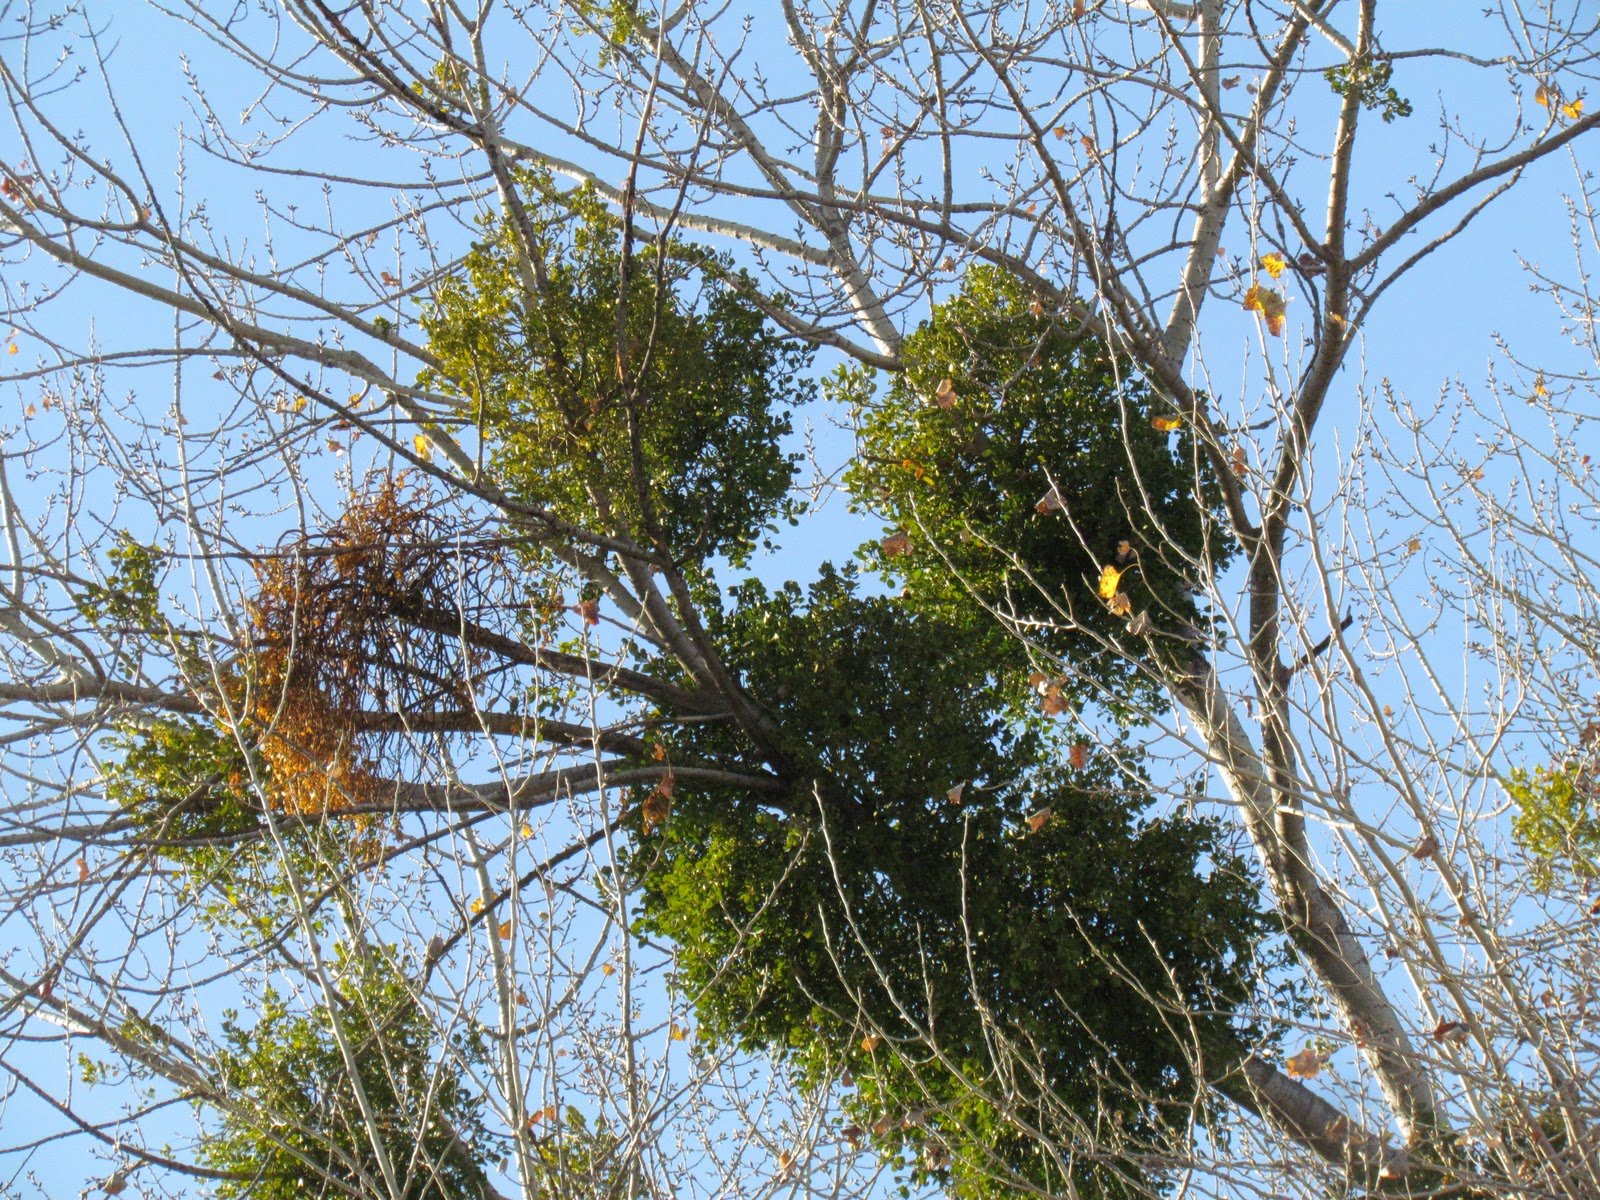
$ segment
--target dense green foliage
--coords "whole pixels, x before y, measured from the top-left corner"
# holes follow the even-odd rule
[[[778,444],[791,427],[786,406],[808,398],[810,384],[800,375],[810,355],[795,342],[779,337],[735,284],[725,263],[673,245],[640,244],[632,256],[625,298],[619,299],[621,225],[587,192],[558,194],[535,179],[526,232],[509,220],[494,223],[467,259],[464,275],[441,284],[422,323],[441,366],[424,381],[466,398],[493,447],[495,470],[513,491],[571,523],[666,549],[690,572],[715,555],[741,562],[775,521],[796,511],[789,493],[794,461]],[[517,264],[532,259],[533,291]]]
[[[1264,930],[1251,874],[1208,822],[1149,814],[1148,784],[1133,748],[1072,751],[1077,731],[1040,713],[1026,686],[1028,657],[973,601],[1068,616],[1079,631],[1042,637],[1044,651],[1068,660],[1074,698],[1126,715],[1155,702],[1104,644],[1124,623],[1094,593],[1102,565],[1121,561],[1131,601],[1170,624],[1199,621],[1190,586],[1223,558],[1190,439],[1153,428],[1163,402],[1122,375],[1101,347],[1042,317],[1015,281],[981,268],[905,345],[909,371],[865,407],[854,494],[913,537],[913,553],[874,558],[903,594],[864,597],[853,574],[826,570],[810,588],[740,583],[721,604],[704,588],[701,620],[772,735],[661,710],[655,749],[671,761],[778,774],[780,794],[676,787],[667,820],[641,803],[634,865],[645,929],[677,944],[680,984],[694,1000],[705,1037],[779,1051],[810,1084],[849,1074],[860,1137],[977,1197],[1033,1186],[1115,1196],[1140,1169],[1116,1158],[1073,1161],[1040,1148],[1083,1145],[1081,1120],[1115,1121],[1131,1137],[1192,1106],[1196,1056],[1236,1054],[1234,1014],[1249,991],[1254,949]],[[619,228],[589,197],[536,191],[530,280],[517,272],[522,237],[510,218],[492,227],[460,278],[441,287],[425,320],[442,385],[478,405],[495,468],[512,489],[573,523],[667,547],[691,580],[712,580],[716,555],[740,561],[775,518],[787,515],[791,461],[779,446],[803,357],[775,336],[718,262],[669,248],[640,248],[619,314]],[[665,656],[650,669],[685,684],[681,664]],[[1035,508],[1052,486],[1062,505]]]
[[[1121,584],[1134,612],[1147,612],[1161,630],[1183,629],[1200,618],[1191,589],[1220,566],[1231,551],[1214,519],[1217,489],[1186,425],[1167,433],[1151,422],[1179,424],[1177,412],[1094,339],[1071,332],[1017,280],[989,267],[968,271],[959,294],[935,308],[929,320],[904,340],[905,373],[892,379],[878,401],[857,385],[860,452],[846,477],[857,500],[907,539],[868,548],[871,561],[902,586],[919,610],[939,614],[989,642],[995,659],[1020,655],[1019,632],[1069,666],[1068,691],[1119,712],[1163,702],[1120,652],[1109,647],[1126,623],[1096,595],[1104,566],[1126,569]],[[1008,619],[1009,630],[979,606]]]
[[[1018,716],[985,658],[987,648],[945,619],[891,599],[859,597],[848,578],[828,572],[807,592],[746,585],[718,632],[748,691],[769,701],[791,758],[790,791],[780,798],[678,790],[671,820],[642,846],[638,860],[648,928],[677,942],[682,979],[710,1036],[784,1052],[810,1083],[848,1072],[858,1085],[849,1106],[886,1152],[915,1146],[921,1171],[949,1171],[961,1195],[1006,1194],[996,1179],[1059,1190],[1068,1172],[1087,1193],[1117,1194],[1114,1165],[1049,1158],[1038,1147],[1077,1144],[1075,1123],[1093,1112],[1138,1135],[1168,1102],[1183,1112],[1193,1096],[1192,1054],[1236,1045],[1228,1017],[1244,997],[1251,948],[1263,930],[1249,873],[1206,821],[1149,818],[1136,758],[1101,752],[1077,770],[1067,765],[1068,747],[1041,719]],[[726,760],[740,755],[730,733],[705,725],[685,727],[670,743],[675,758]]]
[[[220,1129],[203,1143],[202,1159],[209,1167],[243,1176],[220,1184],[216,1193],[225,1199],[300,1200],[308,1196],[389,1195],[373,1140],[378,1137],[404,1200],[470,1200],[482,1193],[483,1176],[479,1161],[488,1148],[479,1117],[480,1101],[466,1092],[455,1069],[441,1065],[432,1023],[410,993],[408,981],[382,951],[370,948],[346,955],[340,963],[336,1004],[299,1013],[269,990],[253,1027],[230,1021],[223,1030],[227,1045],[217,1065],[219,1078],[238,1104],[224,1113]],[[352,1080],[358,1080],[377,1128],[365,1122]],[[357,1068],[352,1076],[334,1033],[336,1023]]]
[[[207,721],[188,719],[167,719],[124,728],[111,744],[122,756],[106,774],[106,796],[137,816],[150,829],[153,840],[173,853],[183,854],[186,844],[233,837],[260,829],[260,810],[249,801],[250,766],[236,739],[222,734]]]

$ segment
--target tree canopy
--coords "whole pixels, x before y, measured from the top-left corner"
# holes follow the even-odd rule
[[[12,5],[0,65],[14,136],[0,163],[0,299],[6,313],[0,539],[0,897],[0,1192],[295,1197],[767,1197],[1592,1196],[1600,1192],[1595,995],[1596,489],[1588,447],[1594,431],[1594,19],[1579,6],[1494,4],[1440,23],[1386,0],[1084,0],[1028,6],[881,0],[733,7],[695,3],[153,5],[107,15],[77,0]],[[147,82],[169,57],[189,104],[180,115]]]

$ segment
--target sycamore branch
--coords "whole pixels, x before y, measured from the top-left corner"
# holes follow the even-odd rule
[[[1245,825],[1265,869],[1268,883],[1293,940],[1325,985],[1348,1030],[1353,1033],[1407,1140],[1438,1123],[1439,1115],[1433,1087],[1395,1009],[1377,979],[1365,949],[1326,890],[1320,886],[1310,863],[1284,839],[1278,820],[1280,809],[1290,801],[1275,788],[1261,750],[1257,748],[1225,695],[1213,666],[1196,651],[1167,681],[1197,731],[1212,762],[1245,815]]]

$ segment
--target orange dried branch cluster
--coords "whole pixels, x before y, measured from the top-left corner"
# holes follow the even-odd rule
[[[271,772],[273,801],[285,811],[310,816],[369,806],[385,798],[381,765],[386,736],[361,729],[363,710],[415,709],[444,699],[459,707],[465,694],[459,648],[451,640],[418,628],[411,618],[426,611],[456,611],[453,585],[464,577],[483,580],[493,574],[490,552],[480,547],[464,565],[461,544],[444,537],[430,516],[428,499],[398,479],[386,479],[321,534],[298,536],[256,566],[259,589],[250,610],[253,632],[249,717],[258,730],[259,751]]]

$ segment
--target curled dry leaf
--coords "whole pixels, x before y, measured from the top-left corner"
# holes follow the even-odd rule
[[[946,377],[939,382],[934,394],[934,402],[937,407],[948,410],[955,406],[957,399],[957,395],[952,378]]]
[[[1124,616],[1132,612],[1132,602],[1125,592],[1117,592],[1108,603],[1109,609],[1113,615]]]
[[[600,622],[599,602],[598,598],[580,600],[572,609],[577,613],[586,625],[596,625]]]
[[[1283,332],[1285,321],[1286,304],[1282,295],[1272,289],[1254,283],[1247,292],[1243,304],[1247,311],[1257,312],[1265,319],[1269,333],[1276,336]]]
[[[1073,743],[1069,749],[1069,762],[1074,769],[1082,770],[1087,766],[1089,751],[1088,745],[1081,741]]]
[[[641,807],[643,832],[647,836],[666,823],[670,815],[670,798],[658,789],[651,792]]]
[[[1439,851],[1440,846],[1438,840],[1430,833],[1419,840],[1411,852],[1411,856],[1419,861],[1427,859]]]
[[[892,558],[902,557],[911,553],[912,543],[908,534],[903,531],[897,531],[880,540],[880,548],[885,557]]]
[[[951,804],[958,804],[962,803],[967,783],[965,781],[948,790],[946,796],[946,801]]]
[[[1312,1048],[1308,1047],[1285,1060],[1285,1073],[1292,1079],[1313,1079],[1320,1073],[1323,1063],[1321,1056]]]
[[[1127,629],[1130,634],[1137,637],[1141,637],[1149,633],[1152,628],[1152,623],[1147,611],[1142,610],[1129,619]]]
[[[1118,562],[1126,562],[1133,557],[1134,551],[1131,543],[1128,539],[1123,539],[1118,542],[1116,550],[1116,557]]]
[[[1176,415],[1157,415],[1150,419],[1151,426],[1161,432],[1172,432],[1180,428],[1183,423],[1182,418]]]
[[[1466,1040],[1468,1030],[1462,1021],[1442,1019],[1430,1032],[1430,1037],[1439,1042],[1461,1042]]]
[[[874,1052],[882,1042],[882,1038],[874,1034],[869,1034],[862,1038],[860,1044],[862,1050],[870,1054]]]
[[[1035,504],[1035,510],[1043,516],[1053,512],[1065,510],[1066,506],[1064,499],[1053,485]]]
[[[1053,809],[1047,806],[1025,818],[1030,834],[1039,832],[1050,820],[1053,815]]]
[[[1028,310],[1030,314],[1037,317],[1042,315],[1044,311],[1044,306],[1042,300],[1035,298],[1028,304]]]
[[[512,936],[513,928],[513,924],[512,920],[508,919],[499,924],[496,928],[496,936],[502,940],[507,940]]]

